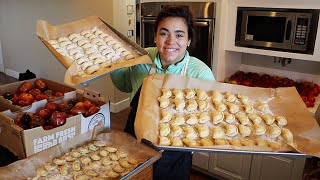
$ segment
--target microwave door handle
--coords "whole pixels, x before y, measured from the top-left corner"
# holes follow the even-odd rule
[[[286,29],[286,33],[285,38],[286,40],[290,40],[291,34],[292,25],[292,21],[290,20],[288,20]]]

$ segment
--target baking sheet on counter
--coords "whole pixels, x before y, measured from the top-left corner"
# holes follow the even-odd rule
[[[90,16],[90,17],[60,25],[54,26],[48,22],[44,20],[38,20],[37,25],[37,34],[39,38],[50,51],[59,61],[67,70],[65,76],[65,83],[71,85],[75,85],[86,82],[93,79],[100,77],[116,69],[124,67],[129,67],[137,64],[141,64],[152,63],[147,51],[142,48],[120,33],[115,29],[111,26],[96,16]],[[134,59],[128,60],[113,64],[113,66],[106,68],[102,68],[97,71],[91,75],[84,74],[86,75],[79,76],[76,62],[72,59],[59,53],[47,40],[55,40],[60,37],[67,37],[73,33],[77,33],[94,28],[95,26],[100,30],[109,35],[110,35],[132,52],[135,57]]]
[[[161,97],[161,88],[194,89],[201,89],[208,91],[215,89],[221,92],[239,93],[247,96],[251,99],[266,102],[269,106],[271,113],[275,115],[283,115],[288,121],[287,128],[290,129],[294,136],[295,145],[293,147],[288,145],[283,146],[281,149],[272,149],[268,147],[248,146],[244,146],[238,147],[225,145],[213,146],[207,150],[211,151],[222,150],[253,151],[251,152],[261,151],[261,153],[268,152],[272,153],[283,152],[295,152],[320,157],[320,128],[315,119],[310,113],[303,102],[295,88],[278,88],[274,89],[268,88],[263,88],[249,87],[231,84],[207,81],[176,75],[152,74],[144,79],[143,85],[139,102],[135,125],[135,130],[138,140],[146,139],[157,145],[159,130],[158,126],[160,118],[160,109],[157,97]],[[167,149],[173,148],[176,150],[184,150],[189,149],[184,147],[175,147],[167,146]],[[201,146],[198,151],[202,151],[204,150]],[[190,148],[194,151],[198,148]],[[158,146],[160,148],[163,146]]]
[[[31,156],[27,158],[13,163],[7,166],[0,168],[0,179],[25,179],[29,178],[36,177],[36,169],[41,166],[46,162],[51,162],[55,157],[59,157],[65,153],[76,147],[83,145],[92,140],[100,140],[104,141],[108,145],[115,147],[133,157],[139,161],[139,165],[135,169],[124,176],[120,179],[127,179],[135,175],[141,171],[149,165],[153,163],[161,157],[161,153],[141,143],[138,143],[136,139],[126,133],[118,131],[112,131],[98,134],[94,132],[94,136],[90,136],[90,131],[76,137],[71,140],[65,141],[58,145]],[[102,125],[98,127],[103,128]],[[97,129],[91,130],[93,131]]]

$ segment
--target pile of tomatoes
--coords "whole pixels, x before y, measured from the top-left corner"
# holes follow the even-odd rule
[[[7,99],[11,101],[13,105],[17,105],[22,107],[27,106],[31,104],[36,101],[39,101],[45,99],[49,99],[63,96],[64,94],[63,93],[58,91],[54,92],[48,88],[47,83],[40,79],[37,79],[33,84],[30,82],[24,82],[19,88],[17,92],[18,93],[12,93],[8,92],[2,95],[5,99]]]
[[[225,82],[247,86],[256,87],[272,88],[283,87],[296,87],[297,90],[307,107],[314,107],[314,104],[316,100],[315,98],[320,94],[320,87],[318,84],[311,82],[307,81],[301,82],[295,82],[294,80],[287,78],[275,76],[272,76],[267,74],[259,75],[258,73],[238,71],[229,78],[226,79]]]
[[[49,130],[53,128],[61,126],[65,124],[67,118],[80,114],[86,117],[90,116],[98,112],[100,109],[96,104],[89,100],[79,101],[75,99],[64,101],[59,103],[53,102],[47,102],[45,106],[34,113],[28,112],[24,112],[18,115],[14,122],[19,126],[24,129],[29,129],[41,126],[46,130]]]

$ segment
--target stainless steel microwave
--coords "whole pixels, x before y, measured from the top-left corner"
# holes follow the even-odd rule
[[[287,50],[305,52],[309,51],[307,47],[311,47],[309,43],[312,43],[310,32],[312,28],[312,20],[313,14],[310,12],[294,12],[275,10],[243,10],[241,14],[242,14],[241,20],[238,24],[237,30],[240,34],[238,45],[243,46],[251,46],[259,48],[268,48],[282,50]]]

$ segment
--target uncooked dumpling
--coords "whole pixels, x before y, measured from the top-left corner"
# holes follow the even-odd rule
[[[235,122],[236,119],[234,115],[227,112],[224,112],[225,121],[230,124],[231,123]]]
[[[210,139],[204,138],[200,140],[200,142],[201,146],[213,146],[213,143]]]
[[[233,94],[229,92],[226,92],[225,94],[226,100],[227,102],[231,102],[231,103],[236,101],[237,99],[237,97]]]
[[[260,115],[263,120],[264,120],[267,125],[269,125],[273,124],[273,123],[275,120],[276,119],[272,116],[267,114],[264,114]]]
[[[194,139],[197,138],[197,134],[193,128],[194,127],[186,126],[184,127],[183,128],[183,129],[185,133],[186,138]]]
[[[199,111],[204,111],[208,110],[209,106],[209,105],[208,101],[204,100],[197,100],[198,106]]]
[[[239,139],[232,139],[230,140],[229,141],[230,145],[237,146],[242,146],[242,145]]]
[[[182,141],[180,138],[171,138],[171,146],[183,147],[181,146],[183,146],[183,142]]]
[[[287,121],[285,117],[281,116],[276,116],[274,117],[276,121],[279,126],[285,126],[287,123]]]
[[[249,100],[248,96],[243,95],[239,94],[237,96],[243,104],[247,104],[249,101]]]
[[[248,104],[244,104],[243,107],[245,112],[248,113],[253,113],[254,111],[254,109],[252,105]]]
[[[161,89],[162,95],[162,97],[166,98],[170,98],[172,95],[172,93],[170,89],[163,88]]]
[[[180,126],[176,125],[171,125],[171,136],[175,137],[180,136],[183,132],[182,128]]]
[[[59,43],[67,41],[71,41],[66,37],[59,37],[58,40]]]
[[[279,136],[280,136],[281,132],[281,129],[277,126],[269,126],[267,129],[266,133],[267,137],[274,138],[275,138]]]
[[[238,129],[236,125],[228,124],[224,124],[224,126],[226,130],[225,134],[230,137],[236,136],[238,133]]]
[[[252,141],[248,139],[240,139],[240,143],[244,146],[255,146],[255,143]]]
[[[180,89],[173,89],[172,92],[175,97],[176,98],[183,99],[184,98],[183,91]]]
[[[257,146],[267,146],[267,142],[264,140],[260,138],[256,138],[255,141]]]
[[[223,111],[227,109],[225,108],[227,108],[225,104],[220,101],[213,101],[213,103],[215,107],[215,109],[219,111]]]
[[[220,103],[223,99],[223,96],[219,91],[215,90],[212,91],[212,97],[211,95],[212,101],[212,102],[215,101],[220,101]]]
[[[266,130],[265,126],[258,124],[254,124],[253,127],[253,131],[255,135],[264,135],[266,131]]]
[[[250,121],[247,116],[246,114],[238,113],[236,114],[235,115],[236,119],[243,125],[248,125]]]
[[[281,145],[279,142],[271,141],[267,141],[267,145],[273,149],[278,149],[282,146]]]
[[[260,103],[257,108],[257,110],[261,111],[262,112],[266,112],[270,109],[269,108],[268,104],[264,103]]]
[[[184,144],[185,144],[189,147],[194,147],[199,146],[199,143],[196,141],[192,139],[188,138],[185,138],[182,140]]]
[[[216,127],[212,129],[212,135],[213,139],[223,139],[225,135],[225,134],[222,128],[218,127]]]
[[[170,121],[172,117],[172,113],[166,110],[162,109],[160,110],[161,114],[161,118],[162,117],[160,121],[160,122],[164,123],[162,122],[169,122]]]
[[[214,145],[229,145],[228,141],[221,139],[215,139],[214,141]]]
[[[209,128],[206,126],[202,125],[198,125],[194,127],[197,129],[199,136],[199,137],[204,138],[208,137],[210,132]]]
[[[175,105],[175,109],[179,111],[183,110],[185,107],[185,101],[183,99],[176,98],[172,100],[174,101],[173,102]]]
[[[184,90],[185,94],[185,98],[187,99],[191,99],[195,97],[196,92],[192,89],[186,89]]]
[[[250,135],[251,134],[251,130],[250,127],[240,124],[238,127],[240,133],[242,137],[246,137]]]
[[[247,113],[247,117],[251,120],[253,124],[259,124],[261,121],[261,117],[259,115],[255,114],[253,114],[249,113],[248,115]]]
[[[282,128],[281,131],[282,136],[285,140],[289,142],[293,141],[293,136],[292,132],[288,129],[286,128]]]
[[[193,111],[197,109],[198,105],[196,101],[192,99],[188,99],[187,101],[186,110],[189,111]]]
[[[235,104],[234,103],[226,102],[227,107],[229,108],[229,112],[233,114],[237,113],[239,111],[239,107]]]
[[[166,98],[162,97],[159,97],[157,98],[160,104],[161,109],[162,108],[165,108],[169,106],[170,102],[170,100]]]
[[[196,115],[194,114],[189,114],[188,119],[187,117],[186,123],[190,125],[194,125],[198,123],[198,119]]]
[[[160,136],[167,136],[170,132],[170,127],[168,123],[163,123],[159,125],[159,130]]]
[[[184,115],[179,114],[175,115],[175,116],[172,121],[171,124],[174,125],[183,125],[185,122],[185,117],[183,116]]]
[[[207,93],[206,92],[206,91],[199,89],[194,90],[196,91],[196,95],[198,100],[206,100],[208,97]]]
[[[201,112],[199,115],[198,121],[199,120],[198,122],[202,124],[207,122],[210,121],[210,117],[208,113],[209,112]]]
[[[214,124],[218,124],[222,122],[224,118],[224,113],[219,111],[214,110],[212,113],[212,123]]]
[[[169,146],[171,143],[169,138],[167,137],[165,137],[159,136],[159,145],[162,146]]]

